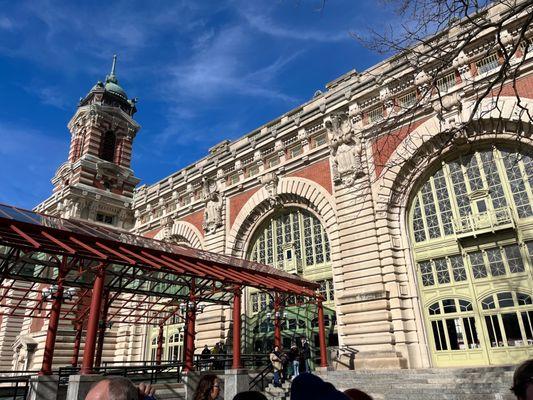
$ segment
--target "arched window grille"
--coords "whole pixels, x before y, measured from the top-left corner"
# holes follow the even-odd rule
[[[269,264],[292,273],[304,273],[304,271],[320,265],[329,264],[331,259],[329,239],[320,221],[308,211],[300,209],[287,209],[275,215],[260,226],[254,236],[249,254],[251,260]]]
[[[111,131],[106,131],[102,137],[100,147],[100,153],[99,157],[104,160],[111,162],[114,162],[115,155],[116,141],[116,135]]]

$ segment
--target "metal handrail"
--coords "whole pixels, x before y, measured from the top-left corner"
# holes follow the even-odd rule
[[[345,353],[350,353],[355,355],[356,354],[360,351],[350,346],[342,346],[338,348],[338,351]]]
[[[29,382],[30,378],[36,374],[36,371],[0,371],[0,374],[12,374],[12,376],[0,376],[0,384],[11,384],[9,385],[0,387],[0,391],[5,392],[0,395],[2,399],[22,400],[26,400],[28,395],[29,387]]]
[[[265,382],[266,375],[272,371],[273,367],[271,363],[270,363],[260,371],[255,377],[250,380],[249,389],[249,390],[253,390],[256,386],[260,384],[261,386],[261,391],[264,391],[265,385],[264,380]]]
[[[181,377],[184,364],[183,362],[173,362],[167,363],[145,365],[123,365],[127,363],[111,365],[106,365],[94,368],[94,372],[106,376],[122,376],[127,377],[132,380],[137,380],[141,377],[143,381],[149,380],[150,383],[154,383],[161,379],[163,374],[168,373],[173,373],[177,372],[177,376],[172,377],[176,377],[178,382],[181,382]],[[59,385],[67,384],[69,376],[76,374],[80,371],[80,367],[63,367],[58,369],[59,381]]]

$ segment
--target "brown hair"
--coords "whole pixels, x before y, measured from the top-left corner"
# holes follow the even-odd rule
[[[210,394],[214,384],[219,379],[217,375],[211,374],[207,374],[202,376],[198,384],[197,388],[193,397],[193,400],[210,400]]]

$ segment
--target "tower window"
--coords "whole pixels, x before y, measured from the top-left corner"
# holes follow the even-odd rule
[[[107,161],[112,162],[114,161],[115,150],[116,142],[116,138],[115,134],[111,131],[107,131],[102,137],[100,148],[100,158]]]
[[[107,224],[113,224],[113,216],[108,215],[100,213],[97,213],[96,216],[96,221],[101,222]]]

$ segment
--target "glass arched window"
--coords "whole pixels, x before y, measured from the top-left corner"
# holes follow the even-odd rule
[[[99,157],[104,160],[111,162],[114,162],[116,142],[116,136],[114,132],[110,131],[106,131],[102,137],[101,140]]]
[[[151,360],[156,360],[157,354],[157,349],[158,345],[157,340],[158,340],[158,336],[157,335],[152,338],[150,348]],[[163,348],[164,350],[165,339],[163,336]]]
[[[503,146],[484,148],[443,161],[422,183],[412,198],[408,224],[410,228],[412,252],[415,260],[421,302],[429,305],[425,311],[428,340],[435,345],[431,346],[433,362],[439,367],[470,365],[508,364],[530,357],[533,353],[531,293],[522,293],[521,288],[532,287],[533,267],[533,169],[532,152],[526,148],[514,150]],[[487,297],[489,287],[495,293]],[[460,303],[466,301],[470,304],[468,308]],[[446,299],[437,301],[433,299],[443,298],[446,292]],[[465,299],[477,299],[474,304]]]
[[[268,220],[259,227],[254,236],[249,254],[250,260],[272,265],[290,272],[302,273],[307,269],[330,262],[330,247],[327,235],[320,221],[308,211],[300,209],[286,209]]]
[[[180,331],[175,333],[169,337],[168,348],[168,355],[167,359],[170,361],[176,361],[181,359],[182,354],[182,349],[184,338],[184,334]]]
[[[437,351],[448,351],[474,349],[480,347],[480,343],[475,323],[475,319],[472,304],[470,301],[464,299],[448,298],[435,302],[428,307],[428,312],[435,349]]]
[[[531,155],[505,149],[494,148],[479,151],[442,163],[442,167],[438,170],[424,183],[414,199],[412,210],[411,228],[414,241],[419,243],[456,234],[461,234],[489,227],[501,226],[510,221],[512,211],[519,218],[528,218],[533,216],[533,163]]]
[[[532,297],[526,293],[506,291],[493,294],[484,298],[481,302],[483,313],[491,347],[509,347],[533,345],[533,308]]]

